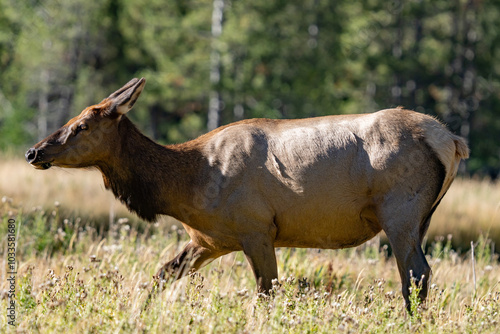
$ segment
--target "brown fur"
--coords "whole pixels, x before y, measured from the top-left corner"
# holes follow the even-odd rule
[[[146,220],[153,221],[160,215],[170,215],[180,220],[192,239],[182,252],[158,271],[157,278],[180,277],[229,252],[242,250],[250,263],[261,291],[267,292],[278,275],[274,247],[342,248],[360,245],[384,229],[393,247],[403,284],[403,294],[407,302],[411,271],[425,285],[420,297],[425,298],[430,269],[420,246],[432,214],[454,178],[460,161],[469,155],[464,140],[452,134],[436,120],[428,116],[398,108],[362,115],[331,116],[296,120],[273,120],[261,119],[245,120],[222,127],[184,144],[160,146],[141,134],[125,115],[132,108],[144,86],[144,79],[134,79],[99,104],[88,108],[60,129],[28,151],[25,158],[36,168],[63,167],[97,167],[102,173],[105,185],[130,209]]]

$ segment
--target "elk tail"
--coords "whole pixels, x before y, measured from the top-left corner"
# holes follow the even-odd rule
[[[433,150],[445,168],[445,177],[440,191],[432,207],[434,210],[451,185],[457,173],[460,161],[469,157],[469,149],[464,138],[458,136],[453,134],[449,131],[441,124],[435,121],[430,124],[426,124],[424,137],[426,142]]]

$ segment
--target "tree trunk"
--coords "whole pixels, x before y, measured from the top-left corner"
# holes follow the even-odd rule
[[[212,36],[210,64],[210,77],[211,89],[209,99],[209,104],[207,128],[210,131],[216,128],[220,125],[221,108],[222,104],[219,88],[221,76],[221,69],[220,52],[217,43],[222,32],[224,1],[222,0],[213,0],[212,22],[211,31]]]

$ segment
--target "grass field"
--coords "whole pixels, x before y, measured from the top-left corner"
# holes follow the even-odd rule
[[[120,333],[213,333],[290,333],[373,332],[396,333],[407,332],[430,333],[497,333],[500,316],[500,266],[495,249],[500,237],[500,185],[479,180],[457,180],[449,191],[433,218],[426,243],[426,251],[433,273],[429,298],[424,305],[415,304],[412,317],[405,312],[396,263],[387,246],[377,239],[357,248],[342,250],[277,249],[280,278],[273,298],[254,296],[255,282],[249,266],[240,252],[222,257],[200,271],[175,283],[167,282],[166,288],[146,311],[142,311],[152,277],[161,264],[173,257],[188,240],[182,229],[171,228],[176,222],[167,218],[156,224],[145,224],[132,216],[104,190],[98,172],[49,169],[43,172],[31,169],[23,161],[3,160],[0,164],[0,214],[2,218],[0,252],[3,262],[0,271],[0,330],[25,333]],[[16,220],[17,238],[16,326],[7,325],[8,290],[7,271],[7,222],[10,217]],[[474,240],[474,263],[467,246]]]

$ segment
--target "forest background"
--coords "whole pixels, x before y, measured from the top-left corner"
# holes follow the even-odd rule
[[[335,1],[309,0],[267,1],[195,0],[191,1],[137,0],[70,1],[50,0],[0,0],[0,150],[21,154],[34,143],[52,132],[89,105],[97,103],[133,77],[146,77],[147,86],[140,102],[129,117],[149,136],[162,143],[182,142],[219,126],[245,117],[294,118],[334,114],[365,113],[399,105],[438,117],[454,132],[468,139],[472,156],[461,168],[460,172],[497,178],[500,171],[500,44],[499,32],[500,1],[455,0]]]

